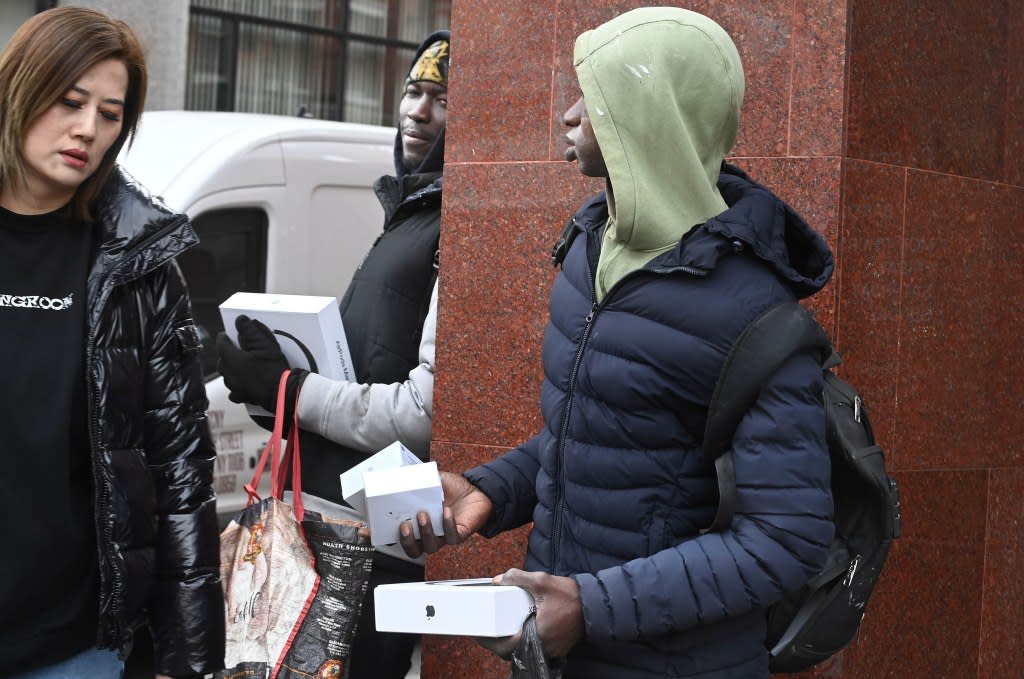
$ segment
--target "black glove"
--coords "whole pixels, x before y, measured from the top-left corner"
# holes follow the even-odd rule
[[[236,347],[223,331],[217,336],[218,369],[229,390],[229,399],[236,403],[252,403],[262,407],[271,413],[276,413],[277,397],[281,373],[288,368],[288,363],[271,330],[265,324],[241,314],[236,320],[240,348]],[[309,372],[302,369],[292,369],[286,384],[285,418],[283,424],[284,434],[286,438],[291,427],[299,389]],[[274,427],[274,417],[250,416],[258,425],[271,431]]]
[[[259,405],[271,413],[275,412],[279,382],[282,372],[290,367],[272,332],[265,324],[241,314],[236,320],[239,347],[235,346],[224,332],[218,334],[216,345],[218,356],[218,371],[224,378],[225,384],[230,391],[229,398],[234,403],[249,403]]]

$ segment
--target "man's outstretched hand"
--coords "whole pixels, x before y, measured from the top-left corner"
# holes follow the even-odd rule
[[[400,543],[407,554],[411,557],[434,553],[446,545],[455,545],[463,542],[483,527],[489,519],[493,510],[493,505],[487,496],[462,476],[448,472],[440,472],[443,495],[443,523],[440,534],[436,532],[426,511],[416,515],[421,538],[416,540],[411,522],[405,521],[399,528]]]

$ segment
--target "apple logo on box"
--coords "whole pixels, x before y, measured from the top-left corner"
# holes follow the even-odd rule
[[[435,611],[434,606],[428,604],[427,606],[426,604],[426,617],[429,619],[435,616]]]

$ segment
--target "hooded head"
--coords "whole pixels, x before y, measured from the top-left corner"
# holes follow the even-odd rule
[[[446,118],[450,39],[450,31],[439,31],[432,34],[420,45],[406,78],[401,103],[395,151],[396,176],[441,172],[443,164]]]
[[[724,211],[727,207],[716,186],[721,163],[735,142],[744,90],[744,77],[740,57],[732,40],[717,23],[698,13],[673,7],[650,7],[630,11],[576,38],[574,64],[589,118],[607,170],[610,220],[606,228],[597,273],[597,291],[599,299],[621,278],[672,247],[693,227]]]

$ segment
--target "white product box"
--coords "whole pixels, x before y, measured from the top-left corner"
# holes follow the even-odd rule
[[[366,518],[371,534],[371,542],[374,546],[392,544],[399,542],[399,525],[405,521],[411,521],[415,537],[419,538],[419,528],[415,516],[420,512],[427,512],[435,530],[439,530],[442,525],[443,493],[436,461],[366,472],[363,477],[366,508]]]
[[[365,519],[367,515],[363,476],[365,472],[396,468],[409,465],[419,464],[423,462],[411,452],[401,442],[396,441],[362,462],[354,466],[340,475],[340,481],[343,498]]]
[[[337,302],[335,297],[237,292],[219,306],[226,334],[238,346],[238,341],[235,320],[240,315],[246,315],[267,325],[274,333],[290,367],[306,369],[332,379],[350,381],[356,380],[346,336]],[[271,415],[261,407],[247,403],[248,412],[257,415]]]
[[[377,631],[404,633],[500,637],[518,633],[534,605],[532,598],[526,590],[513,586],[491,584],[491,578],[420,582],[379,585],[374,590],[376,626]]]

